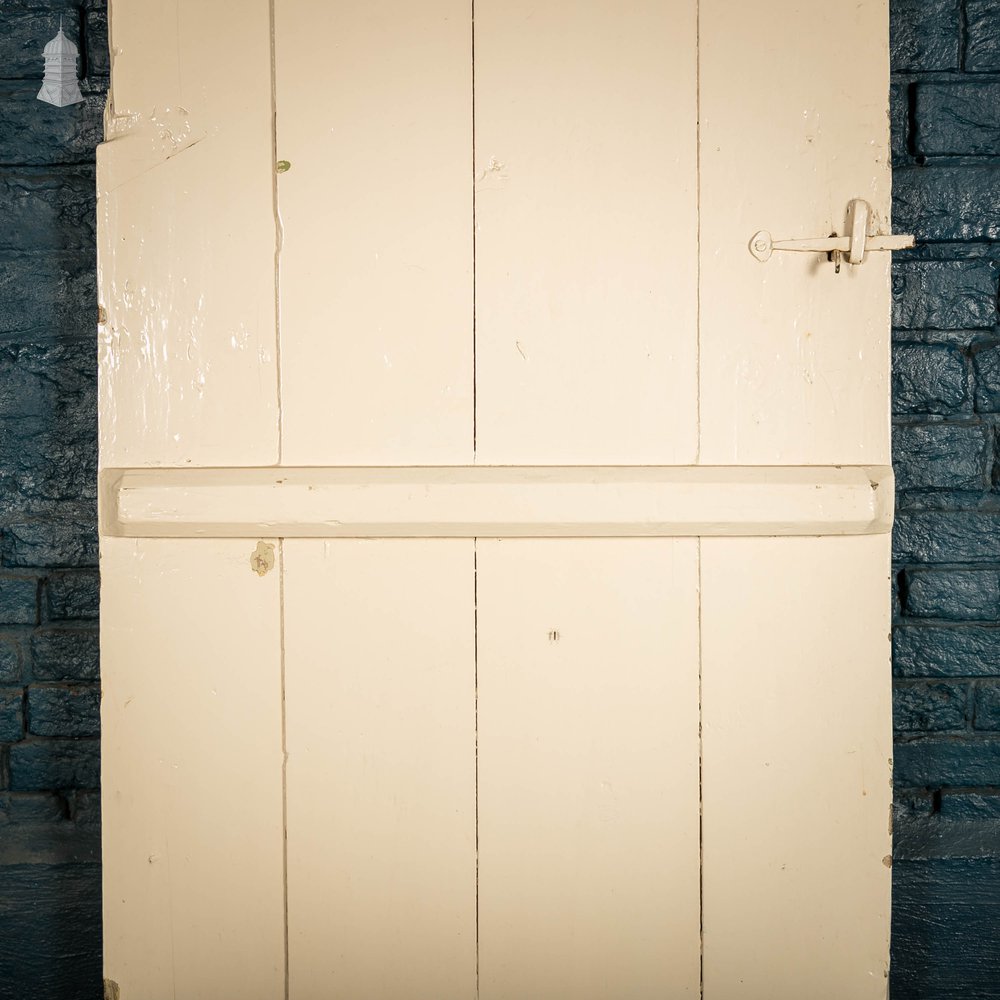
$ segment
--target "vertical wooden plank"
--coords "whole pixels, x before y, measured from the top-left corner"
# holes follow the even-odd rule
[[[477,460],[485,464],[686,464],[695,460],[697,431],[696,374],[697,219],[696,130],[696,0],[577,4],[566,0],[476,0],[475,25]]]
[[[280,258],[283,430],[283,460],[291,464],[462,464],[472,461],[473,386],[471,8],[468,0],[437,0],[416,4],[393,0],[309,4],[278,0],[276,7],[277,150],[291,168],[279,177],[282,246]]]
[[[249,562],[255,543],[248,540],[104,539],[102,553],[102,767],[105,976],[119,984],[122,998],[214,1000],[229,996],[273,1000],[284,991],[280,641],[278,568],[259,577]]]
[[[447,1000],[474,996],[476,976],[475,664],[474,660],[473,543],[469,540],[302,541],[285,541],[285,614],[289,959],[291,996]]]
[[[885,995],[888,958],[890,872],[884,861],[890,853],[891,755],[889,637],[889,538],[880,536],[702,540],[702,630],[704,991],[705,1000],[736,1000],[762,997],[879,998]]]
[[[699,989],[699,926],[697,540],[578,540],[478,541],[479,894],[480,994],[485,1000],[512,998],[696,997]]]
[[[888,132],[888,20],[885,0],[859,4],[802,4],[794,0],[770,0],[765,4],[734,4],[725,0],[702,0],[700,7],[701,206],[701,461],[706,464],[877,464],[889,461],[889,253],[872,253],[863,265],[836,272],[823,255],[777,252],[763,265],[750,255],[750,236],[765,228],[776,240],[845,234],[845,212],[852,197],[868,200],[887,226],[890,204]],[[850,71],[832,79],[824,67],[850,64]]]
[[[239,7],[188,0],[116,4],[111,13],[114,70],[105,143],[98,148],[99,285],[103,314],[100,329],[100,447],[103,466],[257,465],[275,462],[278,447],[274,275],[275,227],[273,207],[269,12],[267,0],[250,0]]]

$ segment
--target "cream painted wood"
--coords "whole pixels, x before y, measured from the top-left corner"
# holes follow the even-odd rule
[[[270,24],[267,0],[241,2],[237,17],[231,5],[194,0],[118,3],[112,15],[113,80],[106,123],[107,141],[97,150],[100,324],[100,457],[103,466],[264,465],[277,461],[278,449],[274,272],[275,228],[272,192],[270,61]]]
[[[287,740],[288,917],[290,996],[444,1000],[473,997],[476,989],[476,781],[474,543],[470,540],[284,541],[285,677]]]
[[[842,229],[850,198],[888,212],[885,5],[662,3],[476,2],[411,2],[245,4],[144,1],[112,8],[115,77],[106,144],[100,148],[101,418],[107,974],[131,997],[228,996],[470,997],[496,997],[697,996],[702,918],[706,999],[881,996],[888,924],[888,552],[887,261],[874,254],[858,269],[785,253],[759,264],[746,243],[761,228],[790,240]],[[515,538],[571,533],[873,532],[859,538]],[[698,897],[700,821],[704,832],[704,914]],[[282,536],[273,567],[255,541]],[[423,539],[316,538],[414,533]],[[699,745],[699,641],[705,712]]]
[[[280,255],[283,461],[289,464],[460,464],[471,462],[473,449],[472,38],[469,0],[308,3],[280,0],[275,4],[277,156],[291,165],[278,179],[282,240]]]
[[[282,995],[284,976],[282,783],[279,567],[260,577],[251,567],[251,541],[102,539],[102,777],[105,976],[119,985],[121,998],[213,1000],[225,997],[271,1000]]]
[[[266,533],[287,537],[379,537],[785,535],[885,533],[890,529],[893,489],[891,468],[830,468],[592,467],[478,467],[454,468],[254,469],[108,470],[103,481],[104,532],[126,536],[195,537],[253,537]]]
[[[854,538],[706,539],[701,542],[702,729],[704,1000],[748,1000],[809,997],[813,1000],[879,999],[886,994],[890,905],[891,803],[891,720],[889,645],[890,544],[887,536]]]
[[[699,989],[698,582],[696,539],[483,540],[477,544],[479,906],[480,991],[483,1000],[529,997],[606,1000],[611,997],[698,997]]]
[[[565,0],[477,0],[475,6],[476,340],[477,461],[486,464],[687,464],[695,461],[697,446],[697,333],[696,0],[580,4]]]
[[[840,275],[822,255],[777,254],[763,265],[750,254],[747,242],[762,228],[785,240],[846,233],[848,201],[863,197],[881,218],[886,233],[890,202],[887,102],[888,86],[888,21],[886,0],[854,4],[768,0],[766,5],[704,0],[700,3],[700,368],[701,462],[708,464],[880,464],[889,461],[889,254],[872,254],[860,267],[842,266]],[[826,69],[846,61],[851,71],[832,75]]]

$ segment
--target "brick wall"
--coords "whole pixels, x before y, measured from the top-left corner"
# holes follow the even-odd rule
[[[0,997],[22,1000],[95,1000],[101,995],[99,773],[98,591],[95,518],[96,438],[96,340],[94,148],[99,139],[108,67],[104,0],[70,3],[57,0],[3,0],[0,10],[0,360]],[[37,101],[44,45],[55,33],[62,15],[65,32],[80,46],[85,102],[62,110]]]
[[[894,541],[897,593],[894,639],[894,699],[896,804],[892,1000],[1000,998],[1000,451],[1000,335],[997,308],[1000,238],[1000,0],[892,0],[892,115],[895,229],[917,234],[918,248],[896,256],[893,277],[893,449],[897,480],[897,524]]]

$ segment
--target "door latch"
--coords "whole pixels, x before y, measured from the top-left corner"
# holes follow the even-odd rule
[[[847,215],[847,227],[850,235],[838,236],[834,234],[826,238],[775,241],[769,232],[762,230],[753,235],[749,244],[750,253],[760,262],[766,262],[774,251],[813,252],[826,253],[839,274],[842,260],[846,259],[850,265],[862,264],[870,251],[887,251],[904,249],[915,245],[914,235],[903,235],[879,234],[874,231],[874,214],[869,203],[861,199],[854,199],[849,203]]]

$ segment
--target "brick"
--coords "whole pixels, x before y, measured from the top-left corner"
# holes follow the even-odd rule
[[[31,643],[32,665],[32,676],[37,680],[62,681],[98,680],[99,676],[99,636],[96,629],[74,629],[57,628],[38,630],[32,637]]]
[[[894,412],[902,414],[915,414],[920,413],[944,415],[972,411],[972,394],[969,387],[969,376],[966,358],[957,347],[945,345],[912,344],[908,345],[894,345],[892,351],[892,399]]]
[[[5,225],[0,228],[0,251],[49,253],[53,250],[89,250],[95,245],[96,235],[95,207],[96,203],[95,175],[92,167],[81,166],[48,170],[25,167],[0,174],[0,210],[5,218]]]
[[[40,80],[44,73],[43,47],[58,31],[61,16],[65,35],[80,47],[81,14],[77,0],[3,0],[3,64],[0,68],[0,76],[4,79],[17,79],[24,78]]]
[[[965,490],[983,490],[989,487],[992,464],[992,435],[989,428],[976,424],[958,424],[931,423],[894,426],[892,434],[892,461],[895,472],[897,489],[943,488]]]
[[[1000,932],[1000,858],[899,861],[892,869],[892,946],[889,989],[892,1000],[985,1000],[996,996],[999,972],[997,944]]]
[[[943,794],[940,799],[940,815],[949,820],[1000,820],[1000,795],[995,790],[985,792],[950,792]]]
[[[953,627],[900,625],[893,630],[893,672],[898,677],[1000,677],[1000,628],[961,626]]]
[[[906,572],[907,590],[905,604],[905,614],[910,617],[935,618],[957,621],[1000,621],[1000,573],[996,570],[918,570]]]
[[[0,828],[9,828],[15,826],[35,826],[59,823],[65,819],[66,803],[61,795],[44,793],[0,794]]]
[[[0,261],[0,339],[23,338],[35,340],[42,338],[85,338],[92,344],[96,333],[97,313],[96,266],[95,252],[91,250],[37,256],[9,255]]]
[[[96,499],[97,453],[96,351],[92,342],[0,345],[0,507],[10,511],[46,511],[62,500]]]
[[[1000,72],[1000,10],[994,0],[966,0],[965,70],[977,72]]]
[[[36,577],[0,575],[0,625],[35,625],[38,621],[38,581]]]
[[[3,562],[9,567],[91,567],[97,565],[98,547],[95,522],[88,519],[87,523],[46,521],[42,522],[28,522],[10,525],[3,531],[2,548]]]
[[[32,734],[42,736],[76,737],[97,736],[100,730],[100,691],[97,685],[77,686],[45,686],[31,685],[28,690],[28,729]]]
[[[895,84],[890,87],[890,123],[891,151],[893,163],[901,162],[906,158],[908,150],[909,102],[909,87],[904,84]]]
[[[957,0],[894,0],[890,5],[890,39],[891,67],[893,71],[927,71],[957,69],[959,65],[959,6]]]
[[[893,691],[893,725],[896,732],[925,732],[961,730],[966,727],[967,687],[962,684],[938,682],[897,685]]]
[[[84,570],[53,573],[46,582],[47,611],[51,620],[96,619],[99,611],[100,581],[98,572]]]
[[[995,731],[1000,730],[1000,683],[981,683],[976,686],[974,697],[973,722],[974,727],[979,730]]]
[[[103,116],[105,96],[102,90],[87,90],[82,102],[61,108],[37,100],[38,81],[0,81],[0,104],[5,109],[0,121],[0,161],[6,165],[44,165],[69,164],[94,161],[96,145],[103,140]]]
[[[893,557],[898,562],[921,563],[963,563],[1000,562],[1000,515],[994,512],[966,511],[927,511],[915,512],[903,511],[896,516],[893,532]]]
[[[944,344],[894,344],[892,350],[892,404],[894,413],[917,413],[940,414],[967,413],[972,410],[972,396],[966,359],[957,347]]]
[[[23,676],[23,665],[20,645],[15,639],[0,638],[0,683],[5,684],[19,683]]]
[[[895,231],[914,233],[918,241],[994,241],[1000,239],[1000,165],[984,165],[905,167],[895,170],[893,177],[893,226]]]
[[[12,742],[21,740],[24,734],[23,701],[23,691],[20,687],[12,689],[0,689],[0,742]]]
[[[897,742],[894,749],[894,780],[897,785],[934,788],[943,786],[994,787],[1000,785],[1000,738],[980,736],[946,736],[942,735]]]
[[[63,740],[57,739],[31,739],[10,746],[9,768],[10,772],[10,788],[14,791],[36,791],[74,789],[95,789],[99,787],[100,768],[99,763],[99,740],[93,739]]]
[[[92,0],[86,4],[84,13],[85,27],[84,33],[85,73],[90,78],[107,78],[110,73],[110,55],[108,39],[108,18],[105,0]]]
[[[914,144],[916,152],[925,156],[948,155],[994,155],[1000,148],[1000,117],[997,112],[1000,101],[1000,82],[954,83],[920,83],[915,90],[915,121]],[[1000,32],[1000,18],[996,26]]]
[[[913,261],[894,264],[892,282],[892,325],[901,329],[988,329],[997,324],[998,264],[990,260],[963,261]]]
[[[1000,345],[977,351],[973,357],[973,369],[975,380],[975,404],[978,412],[1000,412]]]

